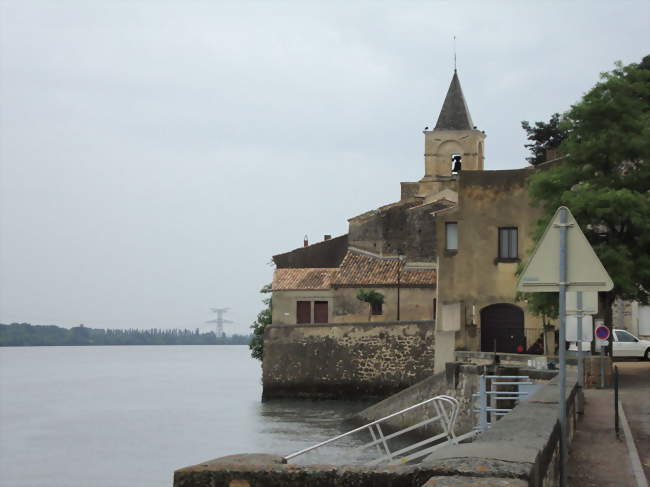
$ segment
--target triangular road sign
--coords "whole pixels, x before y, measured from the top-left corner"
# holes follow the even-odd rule
[[[613,287],[613,282],[592,248],[570,211],[566,207],[567,217],[567,270],[567,291],[610,291]],[[560,207],[555,214],[537,245],[518,281],[517,290],[524,292],[559,292],[560,274]]]

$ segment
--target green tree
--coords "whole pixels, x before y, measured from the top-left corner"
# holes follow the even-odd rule
[[[543,208],[544,216],[538,223],[537,240],[558,206],[565,205],[570,209],[614,281],[614,290],[606,295],[605,304],[606,319],[611,323],[611,304],[616,297],[648,303],[650,288],[650,56],[645,56],[641,62],[624,65],[617,63],[615,69],[601,75],[601,81],[563,116],[568,135],[559,148],[566,156],[564,163],[536,172],[529,180],[529,190],[534,202]],[[557,317],[557,300],[547,293],[533,293],[526,296],[533,312]]]
[[[561,144],[567,137],[568,124],[562,120],[559,113],[554,113],[548,122],[535,122],[532,127],[528,121],[521,121],[522,128],[526,131],[528,140],[533,142],[524,146],[531,151],[531,156],[525,159],[532,165],[536,165],[546,161],[552,158],[551,153],[556,153]]]
[[[252,332],[252,336],[249,343],[249,347],[251,351],[251,356],[262,361],[264,352],[264,333],[267,325],[271,324],[272,320],[272,297],[265,297],[262,301],[266,306],[258,315],[256,320],[251,326]],[[259,291],[264,295],[272,292],[272,284],[267,284]]]
[[[371,320],[373,305],[378,305],[383,304],[384,300],[384,295],[376,291],[372,290],[368,290],[360,289],[357,293],[357,299],[360,301],[365,302],[369,304],[369,314],[368,321]]]

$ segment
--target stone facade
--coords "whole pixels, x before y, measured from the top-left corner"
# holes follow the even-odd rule
[[[474,126],[455,71],[435,128],[424,130],[424,175],[418,182],[402,182],[400,200],[350,218],[348,233],[335,242],[327,241],[276,256],[276,277],[288,268],[302,267],[306,277],[315,268],[330,269],[329,277],[316,286],[310,278],[298,279],[294,285],[282,284],[275,277],[273,288],[273,324],[323,323],[338,324],[370,321],[374,323],[404,320],[429,321],[436,345],[434,371],[444,371],[446,362],[453,361],[454,350],[491,351],[497,346],[499,352],[551,354],[555,352],[554,329],[544,329],[542,320],[527,311],[526,303],[516,298],[516,270],[533,248],[531,235],[541,212],[530,205],[526,180],[536,169],[484,171],[485,133]],[[374,290],[384,295],[383,312],[368,316],[368,305],[355,298],[359,289]],[[502,258],[500,241],[501,229],[510,229],[515,237],[508,258]],[[407,286],[402,279],[409,274],[428,273],[428,279],[414,280]],[[450,223],[456,226],[455,248],[449,248]],[[373,262],[358,260],[350,264],[352,254],[368,256]],[[336,334],[336,327],[323,327],[323,333]],[[351,280],[340,279],[347,273],[357,275]],[[305,306],[311,306],[312,314],[307,317]],[[314,316],[318,300],[319,318]],[[265,359],[265,370],[273,364]],[[359,388],[370,386],[364,381]]]
[[[544,332],[542,319],[528,312],[524,302],[517,300],[516,281],[516,270],[520,262],[524,261],[534,245],[531,236],[542,211],[532,207],[527,188],[527,180],[534,170],[527,168],[516,170],[480,171],[464,171],[458,179],[458,204],[451,209],[436,215],[437,234],[444,235],[447,223],[457,224],[457,248],[452,251],[446,249],[445,239],[437,239],[438,267],[438,288],[437,341],[450,344],[437,357],[437,370],[443,370],[445,362],[453,360],[453,350],[481,350],[481,334],[485,332],[485,325],[482,321],[483,310],[490,305],[505,303],[519,308],[523,313],[523,327],[526,332],[527,343],[540,338]],[[517,255],[508,259],[499,257],[499,228],[515,228],[517,233]],[[547,332],[544,338],[547,353],[554,353],[554,334],[552,330]]]
[[[270,325],[265,332],[265,352],[263,362],[263,395],[265,399],[280,397],[318,397],[322,398],[353,397],[384,397],[403,389],[433,374],[434,358],[434,329],[432,321],[415,322],[359,323],[316,325]]]

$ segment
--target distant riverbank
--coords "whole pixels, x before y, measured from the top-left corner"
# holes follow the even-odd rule
[[[217,337],[214,332],[201,332],[197,329],[193,330],[185,329],[158,329],[154,328],[145,330],[135,329],[96,329],[87,327],[83,325],[69,329],[53,325],[34,325],[27,323],[14,323],[10,324],[0,324],[0,346],[90,346],[113,345],[248,345],[251,339],[250,335],[236,335]]]

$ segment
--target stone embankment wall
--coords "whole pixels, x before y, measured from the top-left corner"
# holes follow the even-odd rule
[[[427,457],[419,465],[399,465],[387,467],[363,467],[320,465],[307,466],[288,464],[284,458],[274,455],[234,455],[177,470],[174,474],[174,487],[263,487],[268,486],[301,487],[307,485],[314,487],[364,486],[373,487],[392,486],[425,487],[484,487],[491,486],[514,487],[554,487],[559,485],[559,437],[558,404],[561,397],[556,377],[534,394],[530,400],[522,403],[473,442],[442,449]],[[575,429],[576,415],[575,403],[576,393],[576,376],[574,372],[568,374],[564,397],[567,402],[568,427],[570,439]]]
[[[412,385],[432,375],[434,364],[434,321],[401,321],[337,324],[271,325],[267,328],[264,339],[263,382],[263,399],[285,397],[340,398],[385,397]]]

